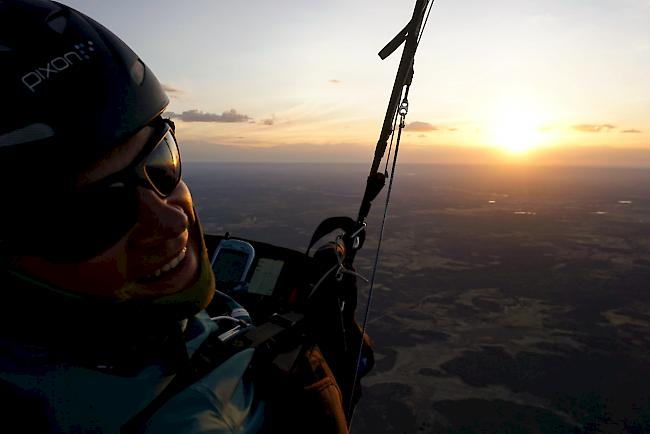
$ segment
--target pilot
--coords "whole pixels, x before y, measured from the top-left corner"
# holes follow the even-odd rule
[[[0,81],[3,108],[0,120],[0,157],[3,206],[0,212],[0,389],[3,423],[22,432],[50,432],[245,433],[260,432],[268,416],[269,400],[262,398],[248,368],[254,352],[251,348],[234,354],[196,382],[185,386],[138,423],[131,423],[168,386],[199,347],[218,327],[204,311],[216,291],[202,231],[189,190],[181,176],[180,152],[173,123],[162,116],[169,100],[155,75],[129,47],[99,23],[67,6],[44,0],[13,0],[0,2]],[[335,432],[348,431],[336,403],[334,413],[324,406]]]

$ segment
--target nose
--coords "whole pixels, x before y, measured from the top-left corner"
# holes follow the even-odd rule
[[[144,187],[136,187],[139,204],[138,209],[138,221],[132,235],[133,242],[139,245],[148,245],[161,243],[167,240],[176,238],[189,228],[190,224],[194,223],[194,215],[190,191],[182,180],[174,191],[168,197],[162,198],[152,190]]]

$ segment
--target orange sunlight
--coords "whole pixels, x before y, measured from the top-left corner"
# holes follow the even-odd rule
[[[491,146],[498,148],[510,154],[523,154],[544,144],[549,140],[542,128],[543,117],[537,112],[522,105],[519,106],[497,111],[489,123],[486,129],[487,133],[487,143]]]

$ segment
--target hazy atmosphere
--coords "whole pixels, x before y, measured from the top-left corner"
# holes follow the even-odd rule
[[[407,23],[413,8],[413,1],[245,2],[199,1],[181,3],[169,1],[143,2],[80,0],[64,2],[98,19],[130,44],[167,87],[171,102],[167,113],[178,122],[185,160],[242,161],[367,161],[376,142],[400,53],[381,61],[376,53]],[[649,0],[547,1],[516,1],[440,0],[435,3],[418,51],[402,158],[403,162],[481,163],[490,162],[590,165],[649,166],[650,160],[650,4]]]

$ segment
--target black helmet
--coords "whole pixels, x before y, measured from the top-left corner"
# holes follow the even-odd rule
[[[79,316],[86,311],[90,319],[84,325],[107,324],[107,328],[114,326],[116,321],[127,324],[140,323],[154,314],[164,318],[184,318],[204,307],[214,290],[213,278],[198,219],[192,229],[197,231],[202,253],[199,277],[192,287],[180,292],[153,299],[121,303],[70,293],[31,276],[24,275],[4,260],[10,255],[24,253],[13,248],[25,248],[31,253],[29,243],[45,244],[52,239],[64,244],[66,238],[48,234],[68,217],[57,217],[67,200],[75,200],[75,182],[80,172],[109,153],[115,147],[161,115],[169,101],[158,80],[131,49],[115,35],[94,20],[67,6],[45,0],[0,0],[0,185],[0,286],[4,297],[0,307],[0,317],[7,318],[12,314],[24,312],[23,306],[30,305],[30,311],[40,306],[39,316],[48,327],[38,327],[38,333],[59,323],[74,323],[74,330],[79,329]],[[137,326],[123,329],[133,332]]]
[[[64,5],[46,0],[0,0],[0,92],[3,107],[0,118],[0,182],[2,186],[4,206],[0,216],[0,241],[9,228],[33,215],[52,195],[70,188],[79,171],[160,115],[168,104],[168,98],[154,75],[128,46],[103,26],[79,12]],[[42,208],[42,219],[47,219],[48,210]]]

